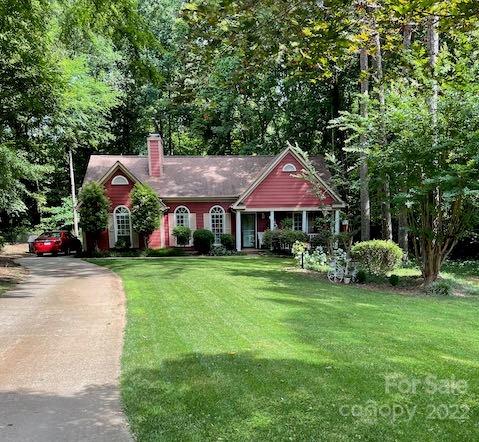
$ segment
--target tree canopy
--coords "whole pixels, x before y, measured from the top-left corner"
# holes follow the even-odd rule
[[[478,56],[477,49],[479,6],[475,0],[306,0],[299,2],[280,0],[190,0],[120,0],[22,1],[5,0],[0,6],[0,230],[22,223],[37,225],[48,213],[44,207],[61,206],[68,195],[68,151],[72,150],[76,175],[82,178],[90,153],[144,153],[147,133],[161,133],[167,154],[270,154],[280,152],[288,141],[310,154],[324,154],[334,175],[334,183],[348,205],[347,215],[355,229],[360,225],[363,235],[398,240],[404,249],[407,243],[432,228],[435,247],[449,249],[448,235],[457,239],[471,232],[476,220],[463,218],[449,231],[453,214],[472,213],[471,205],[477,204],[477,128]],[[424,226],[420,206],[432,198],[435,214]]]

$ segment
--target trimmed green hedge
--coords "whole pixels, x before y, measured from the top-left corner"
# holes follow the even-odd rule
[[[215,239],[214,235],[210,230],[204,229],[199,229],[194,231],[193,236],[193,240],[194,248],[201,254],[205,254],[205,255],[209,253],[213,245]]]
[[[149,248],[144,250],[143,254],[147,257],[158,257],[179,256],[184,256],[185,254],[184,250],[183,249],[173,248],[170,247],[168,248],[151,249]]]
[[[287,229],[276,229],[274,230],[269,230],[265,231],[263,238],[263,243],[266,248],[271,248],[275,251],[291,250],[292,246],[296,241],[303,242],[308,242],[309,238],[307,234],[302,231]]]
[[[221,245],[230,251],[235,249],[235,241],[234,237],[230,234],[222,234],[220,238]]]
[[[177,245],[181,246],[185,246],[189,244],[191,237],[191,230],[189,227],[183,226],[176,226],[173,230],[173,235],[176,237]]]
[[[356,243],[351,249],[351,256],[358,264],[360,268],[374,275],[384,275],[392,271],[400,265],[403,255],[403,253],[400,247],[392,241],[378,240],[373,240]]]

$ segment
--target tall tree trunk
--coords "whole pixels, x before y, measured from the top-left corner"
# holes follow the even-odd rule
[[[373,24],[374,34],[373,38],[376,52],[375,56],[376,78],[378,85],[378,94],[380,110],[381,140],[382,147],[385,149],[387,143],[385,117],[385,97],[383,77],[382,52],[380,37],[379,33],[377,30],[375,19],[373,18]],[[389,176],[386,173],[382,178],[382,200],[381,202],[383,239],[389,240],[393,239],[392,225],[391,210]]]
[[[441,195],[439,189],[434,189],[428,197],[430,208],[427,214],[428,218],[428,227],[432,232],[432,239],[426,238],[427,246],[423,252],[423,274],[426,285],[437,279],[442,262],[442,255],[438,244],[439,236],[439,225],[441,206]],[[435,71],[438,53],[439,51],[438,16],[433,15],[428,19],[427,30],[427,37],[429,61],[432,82],[431,95],[429,102],[429,108],[433,133],[433,137],[432,141],[433,147],[437,146],[438,140],[438,120],[437,116],[438,106],[439,87],[436,77]]]
[[[171,102],[171,88],[172,87],[168,86],[168,114],[167,118],[168,126],[168,149],[169,155],[173,155],[174,153],[173,141],[172,132],[172,128],[171,107],[172,109]]]
[[[382,200],[381,205],[383,220],[382,218],[383,230],[383,239],[393,241],[393,232],[391,210],[391,199],[389,177],[385,176],[382,188],[383,199]]]
[[[432,126],[433,124],[434,138],[433,142],[437,144],[437,112],[438,104],[439,88],[435,73],[435,69],[437,61],[437,57],[439,52],[439,41],[438,26],[439,18],[437,15],[433,15],[429,18],[427,31],[428,43],[429,65],[430,66],[432,82],[432,89],[429,104]]]
[[[369,182],[366,146],[367,148],[367,140],[366,135],[361,135],[360,141],[362,149],[360,160],[360,195],[361,217],[361,241],[370,240],[370,218],[371,220],[370,209]],[[360,105],[360,113],[362,117],[366,118],[368,114],[369,74],[368,67],[369,69],[368,54],[367,49],[363,48],[360,51],[360,81],[362,98]]]
[[[404,253],[404,258],[407,259],[409,250],[408,230],[407,207],[401,207],[398,216],[398,244]]]
[[[342,109],[342,105],[341,84],[340,85],[341,77],[337,74],[335,74],[331,90],[330,101],[331,99],[331,119],[337,118],[340,114],[340,110]],[[331,141],[332,151],[337,158],[342,162],[346,161],[344,146],[344,131],[337,131],[334,127],[331,130]]]
[[[403,44],[406,49],[409,49],[411,45],[412,40],[413,24],[411,23],[407,23],[404,25],[403,32]]]
[[[407,259],[409,252],[409,243],[408,230],[409,228],[408,223],[407,208],[405,205],[399,209],[398,220],[398,243],[404,253],[404,258]],[[411,23],[405,23],[403,30],[403,44],[405,49],[409,51],[412,42],[413,24]],[[402,189],[403,193],[407,189]]]
[[[73,211],[73,221],[74,233],[77,238],[79,235],[79,224],[77,208],[76,188],[74,171],[73,162],[72,149],[70,148],[68,152],[69,169],[70,177],[71,192]]]
[[[424,255],[423,260],[423,266],[422,273],[424,280],[425,284],[428,285],[436,280],[439,274],[440,268],[441,268],[442,260],[440,255],[433,245],[430,240],[428,240],[426,250],[423,251]]]

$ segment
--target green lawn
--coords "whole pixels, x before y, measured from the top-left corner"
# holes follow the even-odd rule
[[[462,441],[479,439],[479,301],[476,297],[438,299],[371,292],[353,287],[334,285],[286,269],[292,264],[288,260],[241,257],[211,259],[107,260],[93,262],[110,267],[123,278],[128,300],[128,320],[122,364],[122,398],[133,431],[140,441],[185,440],[259,441],[282,440],[381,440]],[[468,384],[455,384],[455,391],[431,391],[439,386],[439,379],[464,380]],[[394,375],[418,383],[415,391],[405,383],[385,382],[386,377]]]
[[[450,282],[456,292],[460,292],[464,295],[479,295],[479,261],[449,261],[442,266],[441,278]],[[420,277],[421,273],[418,268],[411,267],[407,268],[402,268],[394,271],[394,273],[402,277]]]

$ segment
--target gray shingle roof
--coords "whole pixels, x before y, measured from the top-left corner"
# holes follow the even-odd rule
[[[152,186],[162,198],[215,196],[216,197],[239,197],[271,163],[276,158],[273,156],[164,156],[164,171],[162,177],[153,177],[148,174],[148,156],[112,155],[91,155],[83,183],[100,180],[118,160],[124,166],[139,180]],[[311,159],[324,180],[329,182],[330,176],[322,157],[312,157]]]

